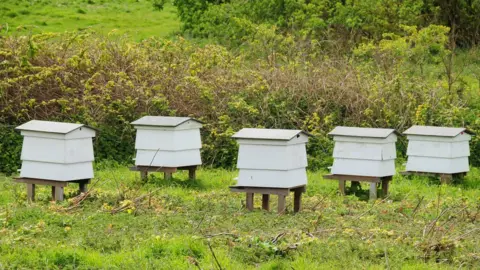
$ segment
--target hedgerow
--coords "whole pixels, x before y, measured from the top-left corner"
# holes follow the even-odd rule
[[[206,123],[202,131],[203,143],[202,156],[205,164],[217,167],[232,168],[236,162],[237,143],[229,137],[242,127],[289,128],[304,129],[315,135],[308,144],[309,164],[311,169],[325,168],[331,164],[331,141],[326,135],[335,125],[349,125],[369,127],[393,127],[401,131],[413,124],[465,126],[475,131],[479,131],[478,108],[479,101],[475,94],[475,83],[465,82],[468,75],[457,69],[454,56],[446,47],[448,28],[434,25],[424,29],[406,28],[404,35],[386,35],[378,42],[363,43],[350,54],[343,56],[323,53],[319,46],[308,46],[280,37],[268,28],[256,29],[263,32],[243,44],[250,49],[235,52],[219,45],[199,45],[181,38],[173,41],[151,38],[139,43],[132,42],[124,37],[106,37],[87,32],[4,37],[0,39],[0,170],[10,174],[18,168],[21,138],[12,128],[31,119],[37,119],[85,123],[99,129],[95,144],[96,160],[114,160],[124,164],[132,162],[135,132],[130,122],[144,115],[171,115],[196,117]],[[472,143],[472,163],[479,165],[480,144],[477,138]],[[400,142],[399,148],[401,156],[406,146]]]

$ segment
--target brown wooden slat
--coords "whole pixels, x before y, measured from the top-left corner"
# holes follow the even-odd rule
[[[56,181],[40,179],[26,178],[14,178],[14,181],[19,183],[23,183],[39,185],[44,185],[55,186],[64,187],[68,185],[68,182],[62,181]]]
[[[324,179],[333,180],[352,181],[364,182],[368,182],[379,183],[384,179],[392,178],[392,176],[380,177],[359,176],[351,175],[338,175],[331,174],[327,175],[322,176]]]

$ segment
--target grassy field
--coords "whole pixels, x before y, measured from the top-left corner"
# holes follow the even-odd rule
[[[0,6],[0,23],[3,33],[24,35],[29,33],[73,31],[78,30],[91,29],[103,34],[114,33],[121,34],[128,33],[134,40],[140,40],[152,36],[165,37],[179,30],[180,22],[177,17],[175,7],[168,3],[162,11],[155,10],[151,1],[145,0],[2,0]]]
[[[255,212],[245,211],[243,194],[230,193],[228,189],[237,173],[221,170],[200,170],[197,181],[188,181],[185,173],[178,173],[172,181],[164,181],[160,175],[151,177],[143,184],[136,175],[125,168],[97,168],[97,177],[88,196],[80,204],[73,185],[66,188],[67,202],[55,204],[49,201],[49,190],[44,187],[39,189],[36,203],[27,204],[24,185],[14,184],[9,177],[0,177],[0,269],[93,269],[97,268],[118,269],[321,269],[329,268],[382,269],[425,269],[480,268],[480,172],[476,169],[460,184],[445,186],[433,179],[421,178],[408,179],[396,176],[391,187],[391,195],[386,199],[368,202],[366,185],[357,195],[338,196],[336,183],[322,179],[321,173],[309,173],[309,182],[302,212],[295,214],[289,212],[282,216],[260,210],[260,198],[256,198]],[[286,204],[291,209],[291,197]]]

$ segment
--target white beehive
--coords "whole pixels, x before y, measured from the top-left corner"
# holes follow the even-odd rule
[[[202,164],[200,150],[202,146],[201,141],[200,129],[202,126],[202,122],[188,117],[145,116],[131,123],[137,131],[135,145],[136,151],[135,166],[142,166],[167,167],[178,167],[200,165]]]
[[[449,174],[465,172],[469,172],[469,161],[468,159],[470,155],[469,142],[471,138],[470,132],[464,128],[434,127],[430,126],[413,126],[404,132],[408,140],[408,146],[407,153],[408,159],[406,169],[407,171],[418,172],[441,173]]]
[[[329,133],[333,137],[335,144],[333,153],[334,161],[331,171],[331,174],[379,177],[391,176],[395,174],[395,169],[396,149],[395,144],[397,140],[397,132],[393,129],[366,128],[350,127],[345,127],[339,126]]]
[[[239,149],[237,167],[239,169],[238,186],[260,187],[289,188],[308,184],[306,172],[307,163],[306,144],[308,141],[308,134],[300,130],[263,129],[244,128],[232,136],[239,142]]]
[[[69,181],[89,179],[94,178],[93,167],[94,156],[92,139],[96,133],[93,128],[80,124],[32,120],[16,128],[24,137],[21,155],[22,165],[20,177],[60,181]]]

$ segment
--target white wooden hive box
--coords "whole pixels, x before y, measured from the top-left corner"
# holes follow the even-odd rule
[[[397,132],[393,129],[364,128],[352,127],[345,127],[339,126],[329,133],[333,137],[335,144],[333,154],[334,162],[331,170],[331,174],[342,175],[369,176],[374,177],[378,177],[391,176],[395,174],[395,169],[396,149],[395,144],[397,140]]]
[[[136,152],[135,165],[140,166],[169,167],[178,167],[198,165],[202,165],[200,150],[202,146],[201,141],[200,129],[203,125],[200,121],[187,117],[146,116],[137,120],[132,123],[137,131],[135,145]]]
[[[416,172],[443,173],[447,174],[460,173],[469,171],[469,159],[470,153],[469,142],[471,138],[471,132],[463,128],[440,127],[426,126],[413,126],[404,132],[408,140],[407,156],[408,156],[406,171]]]
[[[308,141],[308,134],[300,130],[264,129],[260,129],[244,128],[232,136],[239,142],[239,150],[237,164],[239,171],[239,175],[237,183],[238,186],[260,187],[289,188],[308,184],[306,172],[307,163],[306,144]]]
[[[93,128],[79,124],[32,120],[16,128],[24,136],[21,155],[22,165],[20,177],[60,181],[72,181],[77,180],[90,179],[94,177],[93,166],[94,156],[92,139],[96,133]]]

